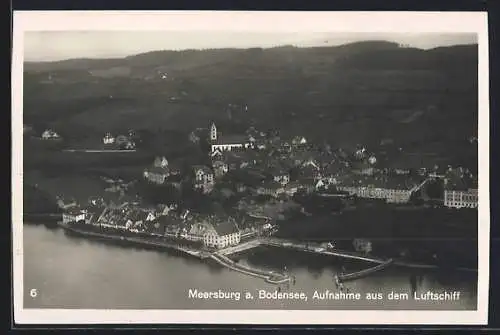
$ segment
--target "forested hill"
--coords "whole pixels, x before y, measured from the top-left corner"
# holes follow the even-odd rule
[[[427,50],[400,47],[397,43],[374,41],[331,47],[299,48],[288,46],[271,48],[158,51],[117,59],[77,59],[45,63],[25,63],[24,112],[25,123],[46,124],[75,136],[95,134],[101,136],[103,132],[125,127],[154,129],[159,128],[187,131],[194,128],[206,126],[209,120],[216,120],[222,129],[240,130],[252,123],[258,126],[279,128],[286,133],[298,133],[341,144],[345,142],[371,142],[386,138],[423,147],[437,143],[461,143],[477,131],[477,45],[443,47]],[[244,113],[244,106],[248,106],[248,112]]]

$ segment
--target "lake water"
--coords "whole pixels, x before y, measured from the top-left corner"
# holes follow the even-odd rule
[[[258,290],[275,291],[277,286],[265,283],[262,279],[251,277],[225,268],[211,261],[204,261],[171,252],[159,251],[116,245],[102,241],[73,236],[58,228],[48,228],[43,225],[24,224],[24,308],[135,309],[326,309],[392,309],[475,310],[477,302],[477,274],[459,273],[441,273],[400,268],[389,268],[365,278],[344,284],[350,293],[360,293],[361,300],[321,300],[313,299],[314,292],[339,292],[332,278],[343,268],[348,272],[370,267],[374,264],[348,261],[335,258],[273,248],[253,250],[237,257],[238,261],[264,268],[281,270],[285,267],[296,279],[295,284],[288,287],[282,286],[281,292],[304,292],[308,300],[263,300],[258,297]],[[241,292],[240,300],[228,299],[196,299],[188,296],[189,290],[210,291]],[[417,291],[417,296],[426,292],[460,292],[459,300],[442,301],[413,300],[412,288]],[[387,295],[391,292],[408,293],[409,300],[389,300]],[[382,293],[383,300],[366,300],[366,293]],[[29,293],[33,289],[37,289],[37,296],[32,298]],[[244,292],[252,294],[254,299],[245,299]]]

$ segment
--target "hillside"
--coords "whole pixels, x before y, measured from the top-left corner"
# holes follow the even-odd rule
[[[378,143],[381,139],[392,138],[398,143],[424,150],[443,144],[443,150],[447,151],[477,132],[477,45],[445,47],[428,50],[401,48],[391,42],[378,41],[356,43],[334,47],[297,48],[288,46],[268,49],[237,49],[158,51],[117,59],[79,59],[47,63],[26,63],[24,78],[24,121],[42,127],[51,126],[70,136],[101,136],[103,132],[131,128],[170,129],[187,133],[194,128],[206,126],[210,120],[216,120],[223,130],[244,128],[251,123],[264,128],[279,128],[285,133],[301,133],[307,136],[341,145],[356,143]],[[242,112],[247,104],[248,112]]]

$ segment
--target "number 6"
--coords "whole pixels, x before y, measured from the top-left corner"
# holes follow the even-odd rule
[[[34,298],[37,296],[37,289],[31,289],[30,291],[30,295],[33,299]]]

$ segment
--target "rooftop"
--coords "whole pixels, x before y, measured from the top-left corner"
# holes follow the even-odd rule
[[[221,236],[237,233],[239,230],[237,226],[234,222],[227,221],[223,221],[213,226],[218,235]]]
[[[242,144],[248,142],[248,137],[245,135],[233,134],[235,135],[219,135],[217,136],[217,140],[212,143],[214,144]]]

